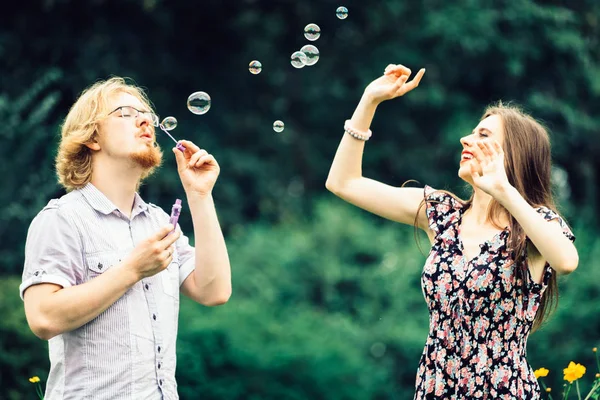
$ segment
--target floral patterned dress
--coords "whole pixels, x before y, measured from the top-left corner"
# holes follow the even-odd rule
[[[435,236],[434,243],[425,264],[421,280],[423,292],[430,313],[430,329],[417,373],[415,399],[540,399],[540,390],[531,368],[526,361],[526,344],[541,297],[554,271],[546,264],[541,285],[529,279],[526,290],[522,289],[521,280],[516,278],[515,265],[507,247],[508,227],[480,246],[480,253],[469,262],[464,254],[459,232],[460,222],[465,209],[460,203],[447,194],[425,186],[426,209],[429,225]],[[558,219],[565,235],[573,241],[575,238],[561,217],[545,206],[535,209],[547,220]]]

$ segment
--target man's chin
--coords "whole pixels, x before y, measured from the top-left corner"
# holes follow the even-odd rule
[[[149,170],[156,167],[160,166],[162,161],[162,151],[157,147],[150,147],[145,150],[131,154],[131,159],[139,166],[144,170]]]

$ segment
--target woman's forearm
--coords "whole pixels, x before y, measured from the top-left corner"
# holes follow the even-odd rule
[[[507,189],[504,193],[498,200],[511,214],[521,226],[533,244],[542,256],[550,265],[555,270],[560,273],[565,274],[573,272],[577,267],[579,258],[577,250],[573,244],[563,233],[562,229],[559,224],[547,221],[537,212],[531,207],[514,187]]]
[[[345,184],[349,180],[362,177],[362,157],[365,145],[365,141],[353,137],[347,134],[344,134],[336,152],[326,183],[326,187],[333,192],[340,190]],[[378,104],[367,95],[363,95],[350,121],[350,125],[354,130],[364,132],[368,131],[372,121]]]

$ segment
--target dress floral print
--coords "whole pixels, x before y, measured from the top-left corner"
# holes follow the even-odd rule
[[[449,195],[425,186],[426,209],[429,225],[435,236],[434,243],[425,264],[421,280],[423,292],[430,313],[430,329],[417,373],[415,399],[540,399],[539,387],[532,370],[526,360],[526,344],[541,297],[554,271],[546,263],[541,284],[529,280],[524,291],[516,274],[515,264],[507,247],[508,227],[480,246],[480,253],[469,261],[464,254],[463,245],[460,239],[460,221],[465,210],[462,204]],[[573,241],[574,236],[562,218],[546,207],[538,207],[537,211],[547,220],[558,219],[565,235]]]

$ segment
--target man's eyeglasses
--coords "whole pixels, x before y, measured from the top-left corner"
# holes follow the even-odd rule
[[[141,111],[131,106],[121,106],[109,113],[109,115],[119,111],[122,118],[130,118],[135,119],[141,114],[149,118],[154,126],[157,127],[159,126],[159,117],[155,114],[151,112],[147,111]]]

